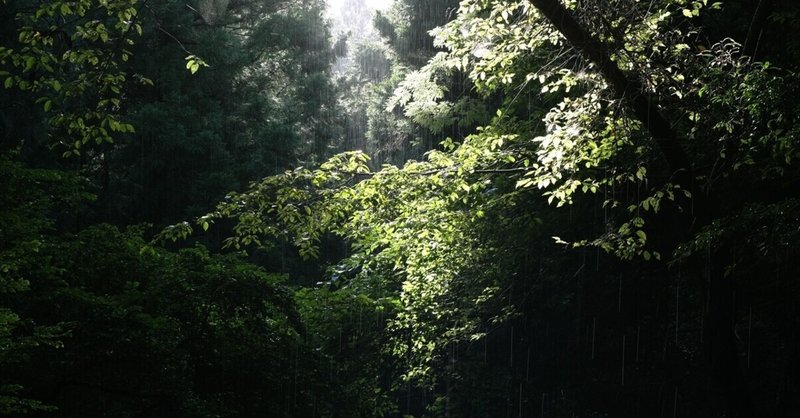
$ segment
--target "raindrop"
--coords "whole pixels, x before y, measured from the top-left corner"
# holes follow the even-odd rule
[[[625,382],[625,359],[626,339],[626,335],[623,335],[622,340],[622,353],[621,374],[621,386],[624,386]]]
[[[676,300],[675,323],[675,342],[676,346],[678,345],[679,323],[679,313],[680,291],[680,282],[678,282],[676,290]]]
[[[677,416],[678,404],[678,386],[675,387],[674,396],[674,403],[673,414],[673,418],[676,418]]]
[[[748,328],[748,334],[747,357],[747,366],[748,370],[750,368],[751,354],[751,342],[752,320],[752,304],[749,309]]]
[[[513,368],[513,358],[514,338],[514,328],[512,325],[511,329],[510,338],[510,350],[509,367]]]
[[[546,393],[543,392],[542,394],[541,411],[540,417],[543,418],[544,416],[545,403]]]
[[[527,354],[526,371],[526,382],[529,381],[530,369],[530,346],[527,350]]]
[[[489,331],[487,326],[486,329],[484,339],[484,363],[487,363],[488,357],[487,359],[488,347],[488,343]]]
[[[596,326],[596,317],[593,317],[592,328],[592,333],[591,354],[591,359],[594,360],[595,356],[595,346]]]

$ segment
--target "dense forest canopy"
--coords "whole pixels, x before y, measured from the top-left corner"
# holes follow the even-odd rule
[[[800,170],[800,100],[800,43],[789,35],[800,29],[800,5],[790,0],[522,0],[396,0],[390,3],[358,0],[0,0],[0,414],[13,416],[558,417],[792,417],[800,414]]]

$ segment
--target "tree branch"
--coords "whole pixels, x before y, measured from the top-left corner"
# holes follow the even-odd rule
[[[614,91],[615,97],[631,108],[636,118],[641,121],[652,136],[673,174],[685,173],[679,177],[684,181],[690,181],[691,166],[688,158],[678,141],[678,136],[667,119],[660,113],[656,99],[647,93],[638,81],[625,75],[612,60],[608,48],[586,31],[579,24],[559,0],[529,0],[551,24],[587,59],[595,65]]]

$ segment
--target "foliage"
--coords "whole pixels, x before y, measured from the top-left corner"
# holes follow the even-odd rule
[[[75,179],[52,171],[27,169],[9,160],[8,156],[1,156],[0,161],[0,174],[3,178],[0,208],[4,221],[0,233],[0,368],[7,368],[25,362],[30,352],[38,347],[60,347],[67,330],[62,323],[48,324],[37,323],[14,308],[14,301],[24,297],[31,284],[30,270],[39,264],[39,253],[45,245],[45,236],[52,227],[52,222],[47,216],[56,203],[69,204],[75,194],[76,184]],[[22,413],[38,410],[53,410],[51,406],[27,395],[17,376],[3,372],[0,382],[0,414]],[[49,191],[58,191],[59,202],[55,201]]]
[[[197,23],[198,15],[177,2],[150,4],[151,13],[145,17],[143,40],[137,44],[142,57],[131,64],[140,72],[152,77],[154,86],[130,91],[128,116],[139,131],[97,159],[101,169],[94,172],[104,189],[100,194],[102,218],[121,223],[144,221],[163,224],[194,215],[256,176],[279,172],[298,161],[320,159],[327,153],[327,145],[337,130],[322,128],[331,124],[334,96],[330,80],[325,75],[333,58],[318,3],[299,4],[276,1],[272,2],[245,2],[232,4],[212,22]],[[181,44],[190,46],[211,67],[194,75],[183,70]],[[165,31],[182,42],[177,44]]]
[[[121,415],[134,415],[157,409],[181,416],[213,416],[219,414],[253,415],[257,413],[277,413],[285,408],[283,400],[291,395],[285,382],[289,373],[291,351],[300,350],[302,328],[295,312],[290,292],[283,286],[281,277],[267,274],[233,256],[213,256],[201,247],[182,250],[176,254],[154,249],[142,251],[145,243],[135,228],[123,233],[110,226],[96,226],[75,235],[51,240],[40,251],[39,260],[47,260],[43,268],[31,268],[31,294],[14,302],[16,309],[40,324],[61,322],[69,324],[70,333],[59,350],[33,350],[23,364],[5,371],[26,380],[29,391],[45,396],[64,414],[100,415],[112,411]]]
[[[46,113],[51,132],[50,144],[65,149],[65,155],[79,154],[82,147],[89,143],[112,142],[112,133],[133,132],[133,126],[121,119],[122,91],[129,76],[123,65],[132,55],[130,48],[136,35],[141,35],[142,29],[138,16],[141,6],[137,0],[95,1],[83,0],[76,2],[69,1],[13,3],[4,13],[4,21],[9,24],[10,16],[15,16],[13,25],[17,27],[15,39],[6,39],[0,50],[0,63],[5,89],[15,88],[30,92]],[[150,81],[134,74],[144,84]]]
[[[641,248],[645,241],[643,212],[658,211],[665,196],[674,201],[674,191],[691,196],[688,186],[668,182],[674,173],[664,172],[663,164],[655,155],[658,151],[646,125],[628,111],[628,103],[620,103],[608,81],[592,64],[573,69],[556,66],[566,39],[530,4],[497,2],[486,5],[468,2],[463,4],[458,18],[437,32],[437,41],[452,51],[442,61],[447,66],[468,71],[477,89],[489,92],[499,90],[514,94],[512,102],[533,83],[541,84],[541,94],[559,97],[557,103],[544,117],[544,134],[531,131],[536,148],[530,168],[518,183],[521,188],[535,187],[559,205],[572,202],[575,193],[604,193],[604,207],[622,209],[617,216],[625,217],[624,208],[634,215],[617,230],[597,240],[578,242],[598,245],[626,258],[635,255],[649,256],[650,252]],[[779,155],[790,160],[795,153],[782,137],[787,128],[779,120],[767,121],[783,112],[769,111],[791,95],[792,88],[780,92],[768,83],[781,83],[785,76],[763,76],[769,65],[750,63],[747,57],[738,59],[736,42],[726,40],[698,53],[692,53],[685,40],[692,32],[677,27],[707,8],[718,8],[717,4],[664,1],[645,9],[633,3],[624,16],[607,18],[588,7],[574,10],[586,27],[598,27],[596,37],[609,40],[607,44],[611,58],[633,78],[641,78],[646,89],[658,95],[670,115],[689,114],[690,127],[685,120],[675,121],[677,126],[688,128],[681,143],[699,154],[695,175],[709,180],[727,170],[728,163],[735,170],[748,160],[737,149],[749,148],[746,154]],[[730,117],[758,132],[746,133],[710,115],[734,115],[733,107],[744,113]],[[705,135],[719,137],[720,149],[687,141]],[[631,196],[617,197],[612,191],[636,189],[635,200]],[[702,165],[711,160],[716,171],[708,174]],[[713,121],[712,126],[700,126],[701,114]],[[725,97],[736,98],[734,107]],[[611,28],[603,18],[616,23]],[[783,152],[770,152],[778,146]],[[719,92],[709,96],[710,89]]]
[[[370,171],[365,157],[359,152],[340,154],[315,170],[302,168],[256,182],[244,193],[231,194],[215,211],[197,220],[204,228],[214,220],[233,219],[236,224],[229,245],[267,245],[271,239],[290,239],[304,256],[318,256],[318,242],[329,232],[349,242],[351,250],[330,276],[370,295],[395,298],[396,314],[387,327],[394,333],[388,347],[405,365],[404,377],[437,389],[456,372],[445,366],[454,345],[488,337],[481,331],[487,322],[514,321],[514,306],[499,304],[502,292],[526,264],[507,260],[494,269],[484,267],[508,252],[521,257],[525,252],[501,239],[521,216],[524,233],[537,238],[551,232],[573,235],[569,248],[594,246],[625,260],[652,262],[659,274],[669,278],[661,259],[700,228],[730,213],[732,221],[719,224],[721,229],[737,235],[743,233],[732,225],[741,217],[718,201],[740,207],[744,202],[738,189],[762,190],[758,199],[786,199],[778,184],[793,184],[796,122],[790,117],[797,80],[793,68],[779,69],[741,54],[738,43],[728,38],[702,48],[690,45],[702,30],[698,17],[713,18],[719,4],[665,0],[646,4],[632,1],[604,11],[594,3],[558,2],[590,39],[572,50],[561,27],[542,12],[545,2],[462,2],[456,19],[435,31],[438,45],[447,48],[419,71],[409,71],[392,100],[417,122],[437,128],[437,121],[451,116],[440,74],[466,73],[485,103],[499,96],[503,104],[486,126],[460,143],[448,139],[422,160]],[[552,212],[565,205],[581,213],[584,228],[543,228],[534,213],[519,214],[521,204],[564,221]],[[675,165],[664,146],[667,141],[688,159],[686,166]],[[165,231],[164,237],[187,236],[192,228],[186,223]],[[391,41],[400,35],[379,18],[381,32]],[[774,210],[766,210],[754,225],[764,221]],[[772,235],[754,236],[756,246]],[[714,241],[700,233],[697,242]],[[650,112],[666,121],[659,126]],[[671,221],[681,225],[668,232]]]
[[[514,206],[513,182],[492,176],[508,172],[490,168],[506,162],[503,155],[483,152],[515,138],[507,135],[486,134],[471,137],[452,154],[431,151],[427,162],[409,162],[401,169],[387,166],[377,173],[369,171],[365,154],[356,152],[336,156],[315,170],[301,168],[253,183],[247,193],[232,193],[215,211],[198,219],[197,223],[205,229],[217,219],[236,218],[235,235],[227,239],[227,245],[238,248],[249,245],[271,245],[266,238],[291,240],[305,257],[317,257],[319,240],[326,233],[333,233],[351,243],[351,255],[337,264],[333,278],[350,280],[355,287],[378,296],[391,295],[398,291],[397,314],[388,327],[394,331],[393,350],[399,357],[408,359],[408,378],[420,378],[426,376],[441,347],[477,332],[482,305],[493,302],[498,289],[494,286],[486,288],[469,301],[452,300],[453,290],[466,275],[477,274],[474,280],[492,282],[495,276],[481,277],[476,269],[501,251],[484,245],[480,226],[486,216],[500,217],[505,205]],[[174,225],[162,232],[161,239],[185,237],[192,232],[192,227],[186,223]]]
[[[123,232],[109,225],[97,225],[74,234],[56,234],[50,214],[57,202],[63,210],[87,198],[79,179],[62,172],[29,169],[4,157],[0,166],[4,179],[2,209],[4,221],[0,251],[0,322],[2,412],[15,414],[57,410],[61,415],[103,416],[108,413],[129,417],[155,410],[177,416],[262,415],[309,415],[314,411],[336,414],[351,408],[352,416],[372,416],[392,409],[387,399],[390,384],[378,374],[379,362],[368,366],[360,356],[369,351],[378,360],[381,347],[377,336],[384,324],[371,313],[391,308],[345,291],[307,290],[295,294],[285,283],[286,276],[271,274],[243,260],[240,254],[214,255],[200,245],[174,252],[145,245],[142,227],[132,227]],[[352,359],[331,361],[342,353],[342,332]],[[326,306],[342,318],[338,320],[323,314]],[[339,322],[340,333],[328,325]]]
[[[397,373],[391,357],[383,353],[386,327],[385,321],[393,316],[393,308],[387,299],[372,299],[364,294],[347,287],[338,288],[334,286],[298,289],[295,295],[300,317],[306,326],[307,337],[306,346],[318,353],[313,367],[317,370],[315,394],[318,398],[320,415],[339,416],[391,416],[398,409],[392,399],[393,373]]]
[[[418,0],[397,0],[387,14],[377,13],[374,22],[379,33],[384,37],[397,53],[398,59],[402,64],[415,67],[422,67],[435,53],[433,39],[428,35],[429,31],[448,22],[454,9],[458,7],[458,2],[451,0],[422,1]]]
[[[383,40],[332,46],[320,1],[136,3],[128,23],[142,25],[125,61],[113,43],[129,40],[116,14],[92,20],[92,13],[9,6],[2,32],[15,34],[3,51],[12,86],[1,93],[19,108],[3,109],[4,149],[20,147],[19,158],[43,167],[35,147],[46,132],[60,133],[49,117],[79,108],[125,124],[123,142],[85,146],[68,174],[0,159],[3,222],[0,239],[0,409],[14,414],[57,407],[61,415],[290,416],[487,416],[635,416],[691,413],[710,416],[797,415],[798,287],[790,278],[798,274],[797,131],[798,49],[775,33],[793,28],[798,6],[779,0],[712,2],[701,0],[615,1],[461,1],[403,1],[374,20]],[[99,97],[102,79],[68,101],[35,101],[80,79],[77,70],[125,73]],[[122,225],[145,220],[161,224],[191,218],[166,228],[155,238],[174,252],[148,242],[147,227],[85,226],[101,219]],[[44,45],[30,29],[66,14],[77,19]],[[88,57],[84,68],[53,52],[69,40]],[[196,240],[224,244],[223,255],[181,242],[197,229],[208,232]],[[331,62],[349,49],[353,64],[331,81]],[[30,53],[61,60],[62,67],[26,66]],[[98,110],[93,100],[117,95],[121,103]],[[86,211],[87,190],[96,191],[100,198]],[[109,67],[90,63],[94,53],[109,59]],[[249,262],[275,267],[284,274],[271,274]],[[60,132],[83,145],[81,132]],[[297,247],[302,264],[284,248]]]

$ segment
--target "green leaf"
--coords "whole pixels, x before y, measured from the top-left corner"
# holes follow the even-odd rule
[[[524,188],[529,187],[532,183],[532,179],[528,178],[524,178],[517,181],[516,184],[515,188]]]

